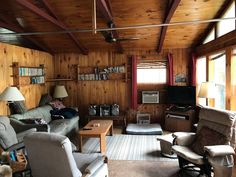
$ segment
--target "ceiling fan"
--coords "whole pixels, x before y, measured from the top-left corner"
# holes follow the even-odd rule
[[[111,43],[126,41],[137,40],[141,39],[137,37],[122,38],[119,38],[115,36],[118,35],[113,32],[115,31],[101,31],[101,33],[104,37],[106,42]],[[109,28],[114,28],[115,26],[113,22],[109,22],[111,23],[108,23]]]

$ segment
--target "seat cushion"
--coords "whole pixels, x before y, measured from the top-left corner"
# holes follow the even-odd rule
[[[145,135],[161,135],[163,132],[161,127],[160,124],[128,124],[127,128],[126,129],[126,133],[128,134]]]
[[[52,133],[61,134],[59,135],[64,135],[68,132],[66,130],[67,127],[65,123],[60,120],[55,120],[51,122],[50,121],[49,127],[50,125],[50,132]]]
[[[176,145],[172,146],[172,149],[174,152],[175,153],[179,156],[191,162],[191,163],[200,165],[204,164],[203,157],[204,156],[199,155],[193,151],[188,147],[184,146],[183,146]]]

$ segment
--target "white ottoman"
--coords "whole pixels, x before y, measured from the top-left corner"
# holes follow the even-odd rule
[[[128,124],[127,129],[126,127],[126,132],[127,134],[140,135],[162,135],[163,133],[162,129],[160,125],[161,124]]]

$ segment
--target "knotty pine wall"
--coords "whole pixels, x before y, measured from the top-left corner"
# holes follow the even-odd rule
[[[13,85],[12,70],[12,62],[19,62],[20,67],[21,66],[39,66],[40,64],[44,64],[46,71],[46,78],[49,77],[53,77],[54,72],[53,61],[53,56],[47,53],[39,51],[16,46],[3,43],[0,43],[0,93],[7,87]],[[49,91],[50,87],[54,83],[47,83],[43,85],[34,85],[24,86],[19,88],[22,94],[24,95],[26,103],[27,108],[33,108],[37,106],[39,102],[40,98],[43,93],[47,93]],[[5,115],[9,114],[8,107],[7,109],[6,102],[0,101],[0,115]]]
[[[188,65],[190,57],[190,49],[174,49],[170,50],[163,50],[163,53],[158,54],[154,51],[129,51],[123,54],[118,54],[113,52],[103,51],[89,52],[88,56],[74,53],[68,53],[56,54],[54,57],[54,63],[55,77],[68,78],[77,78],[76,65],[85,66],[101,66],[120,65],[127,63],[128,67],[128,71],[131,71],[130,64],[131,64],[130,57],[132,55],[138,55],[139,58],[148,59],[158,59],[162,60],[166,58],[168,52],[172,52],[174,59],[174,75],[181,73],[188,75],[189,70]],[[130,104],[131,92],[131,72],[128,73],[129,78],[128,82],[120,81],[61,81],[56,84],[62,84],[66,86],[69,96],[64,99],[64,103],[69,106],[78,106],[81,120],[82,123],[86,123],[85,115],[89,114],[88,113],[88,106],[91,104],[111,104],[116,103],[120,105],[120,110],[124,111],[128,110]],[[168,105],[164,104],[139,104],[138,111],[143,112],[147,112],[151,113],[152,117],[152,122],[159,122],[163,123],[164,117],[164,112]],[[153,85],[149,85],[143,86],[139,85],[138,90],[146,89],[144,90],[156,89],[160,90],[165,88],[165,85],[159,86]],[[129,111],[128,118],[128,122],[136,122],[135,116],[136,112]]]

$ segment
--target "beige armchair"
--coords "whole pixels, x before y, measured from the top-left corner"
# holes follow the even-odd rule
[[[199,120],[196,133],[185,133],[180,136],[173,134],[175,138],[175,144],[172,148],[173,152],[177,154],[180,168],[181,168],[180,173],[186,172],[186,170],[194,170],[198,168],[201,175],[205,174],[207,177],[211,177],[213,172],[215,177],[231,177],[232,173],[232,168],[234,164],[233,157],[236,139],[236,114],[229,111],[213,109],[213,108],[204,107],[200,111],[199,116]]]
[[[24,139],[24,141],[31,168],[32,174],[33,177],[108,177],[108,173],[107,160],[104,156],[101,156],[97,154],[84,154],[80,153],[72,152],[72,148],[70,140],[66,137],[61,135],[51,133],[43,132],[37,132],[27,135]]]

